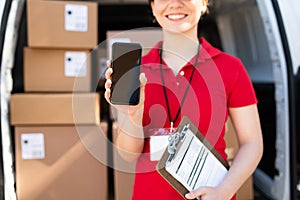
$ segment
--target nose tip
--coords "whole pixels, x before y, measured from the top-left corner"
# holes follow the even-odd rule
[[[182,6],[182,0],[170,0],[170,5],[175,7],[176,6]]]

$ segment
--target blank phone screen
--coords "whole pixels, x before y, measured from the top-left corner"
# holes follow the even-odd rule
[[[139,103],[139,91],[140,83],[139,79],[141,59],[141,46],[137,43],[114,43],[112,47],[112,66],[113,72],[111,76],[112,83],[111,90],[111,97],[110,99],[113,104],[117,104],[136,105]]]

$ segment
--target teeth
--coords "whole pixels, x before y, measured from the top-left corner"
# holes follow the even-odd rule
[[[186,15],[182,14],[176,14],[172,15],[168,15],[168,19],[169,18],[174,20],[182,18]]]

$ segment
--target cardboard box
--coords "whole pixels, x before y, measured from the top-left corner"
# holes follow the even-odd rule
[[[104,86],[106,81],[105,74],[107,67],[107,52],[106,47],[99,46],[97,49],[96,54],[97,61],[96,61],[92,63],[96,65],[92,68],[97,72],[93,73],[92,74],[92,85],[94,85],[100,88],[104,89]]]
[[[238,149],[238,142],[236,136],[235,130],[233,126],[232,122],[230,118],[228,118],[228,120],[226,124],[226,129],[225,136],[226,146],[227,146],[225,150],[228,156],[227,161],[231,164],[233,160]],[[250,176],[237,192],[237,200],[253,200],[254,198],[253,178],[254,177]]]
[[[237,196],[237,200],[254,200],[254,196],[253,181],[253,177],[251,177],[253,176],[249,177],[239,190],[238,189]]]
[[[24,48],[24,88],[25,92],[91,92],[91,59],[89,56],[89,51],[60,50],[56,49],[44,49]]]
[[[69,48],[92,49],[98,46],[98,5],[96,2],[62,1],[47,1],[27,0],[27,22],[28,46],[31,47],[64,48]]]
[[[98,93],[76,93],[46,94],[39,93],[35,94],[27,93],[18,93],[11,95],[10,110],[10,117],[12,125],[71,125],[78,124],[84,125],[100,124],[100,107],[99,105],[100,97]]]
[[[18,200],[61,200],[65,199],[80,200],[84,199],[89,200],[103,199],[104,200],[108,198],[107,173],[106,161],[107,157],[107,146],[106,140],[100,138],[99,135],[105,138],[105,133],[101,132],[98,126],[15,126],[16,184],[16,189]]]
[[[132,199],[133,190],[134,184],[135,175],[132,173],[116,170],[114,170],[114,184],[115,182],[114,189],[114,199],[117,200],[123,200],[128,199],[128,200]]]
[[[138,29],[119,31],[115,31],[111,30],[106,33],[108,45],[107,51],[108,59],[111,59],[111,47],[112,43],[117,41],[124,42],[135,42],[140,43],[143,49],[142,50],[142,55],[144,55],[148,53],[151,48],[155,46],[156,43],[163,39],[163,33],[161,28],[144,28],[142,29]]]
[[[225,151],[227,155],[227,161],[231,164],[238,149],[238,142],[236,136],[235,130],[232,123],[230,118],[229,117],[226,123],[226,130],[224,138],[226,143],[226,147]]]
[[[118,153],[118,149],[114,146],[113,152],[114,170],[114,199],[117,200],[124,200],[131,199],[133,190],[135,175],[135,168],[136,162],[128,162],[123,159]],[[117,136],[118,132],[118,128],[117,123],[113,123],[113,142]]]

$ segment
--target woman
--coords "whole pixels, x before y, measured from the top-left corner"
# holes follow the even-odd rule
[[[236,131],[239,144],[238,151],[228,173],[222,182],[216,187],[200,187],[184,196],[188,199],[193,199],[199,197],[203,200],[229,199],[233,198],[238,189],[253,172],[258,164],[263,152],[261,131],[257,107],[257,100],[250,80],[240,60],[213,47],[203,38],[198,39],[198,23],[201,17],[207,10],[208,0],[149,0],[154,17],[163,29],[163,38],[142,60],[142,72],[140,76],[141,85],[140,96],[140,104],[128,107],[113,105],[118,111],[118,118],[120,130],[116,142],[117,147],[123,150],[119,153],[128,160],[137,160],[133,199],[184,199],[154,170],[157,162],[150,160],[150,137],[156,129],[163,128],[167,132],[177,126],[183,116],[188,116],[225,160],[226,160],[224,135],[226,119],[230,116]],[[110,77],[112,69],[106,71],[105,97],[109,103],[111,82]]]

